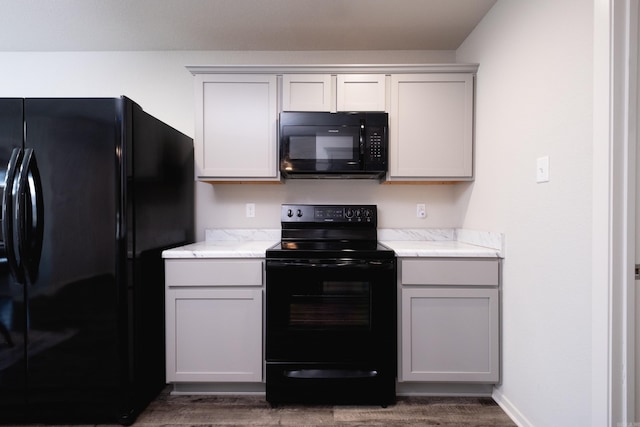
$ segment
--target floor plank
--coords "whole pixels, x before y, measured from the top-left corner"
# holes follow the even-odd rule
[[[172,395],[163,392],[137,419],[135,426],[160,427],[178,427],[191,426],[195,427],[238,426],[264,427],[269,426],[383,426],[387,427],[434,426],[516,426],[491,398],[427,397],[399,397],[397,403],[384,408],[379,406],[285,405],[273,408],[260,396],[232,396]]]

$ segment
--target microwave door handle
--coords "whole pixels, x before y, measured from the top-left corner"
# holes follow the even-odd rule
[[[361,120],[360,123],[359,141],[360,153],[360,158],[361,164],[363,164],[365,151],[365,140],[366,142],[365,133],[365,124],[364,120]]]

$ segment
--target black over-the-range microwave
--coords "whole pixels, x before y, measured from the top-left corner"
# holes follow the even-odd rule
[[[279,129],[279,144],[280,170],[282,178],[341,178],[384,179],[388,168],[388,114],[383,112],[281,112],[280,116]]]

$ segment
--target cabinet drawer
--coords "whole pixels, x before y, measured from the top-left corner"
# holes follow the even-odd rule
[[[495,286],[499,286],[499,261],[491,259],[482,259],[476,260],[462,259],[403,259],[400,264],[401,280],[402,285],[464,285]]]
[[[165,270],[166,286],[262,286],[263,282],[263,260],[221,260],[199,259],[179,259],[177,260],[165,260]]]

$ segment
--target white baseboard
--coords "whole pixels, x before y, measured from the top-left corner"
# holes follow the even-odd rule
[[[520,427],[535,427],[517,408],[511,401],[496,388],[494,388],[492,396],[494,400],[512,420]]]

